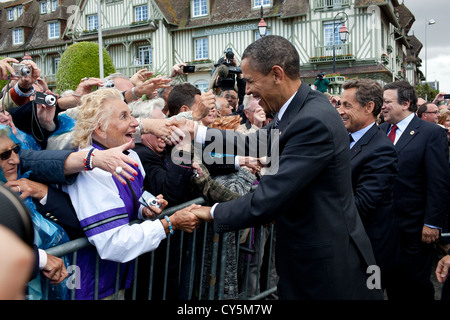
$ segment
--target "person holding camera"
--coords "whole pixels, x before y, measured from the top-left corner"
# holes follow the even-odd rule
[[[320,72],[317,76],[315,81],[314,84],[316,86],[316,90],[321,91],[319,92],[325,93],[327,90],[328,86],[330,82],[325,76],[326,75],[324,72]]]

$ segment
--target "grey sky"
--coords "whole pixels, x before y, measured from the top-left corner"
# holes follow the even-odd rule
[[[414,34],[423,44],[427,46],[427,57],[428,62],[427,69],[428,77],[427,81],[432,81],[436,80],[440,82],[440,90],[445,92],[450,93],[450,18],[449,14],[450,8],[450,0],[430,0],[426,1],[420,0],[399,0],[400,3],[404,3],[414,15],[416,20],[411,29],[410,34]],[[423,61],[421,69],[425,75],[425,46],[421,52],[420,56]],[[426,22],[433,18],[436,22],[435,24],[426,26]],[[425,42],[425,29],[427,36]]]

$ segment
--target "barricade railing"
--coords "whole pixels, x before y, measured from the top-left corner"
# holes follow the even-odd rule
[[[221,300],[225,299],[256,300],[276,298],[276,284],[277,280],[274,262],[274,254],[276,237],[273,224],[242,230],[220,234],[213,232],[213,223],[205,223],[192,233],[180,232],[176,242],[169,233],[166,243],[152,252],[138,257],[134,260],[135,266],[133,284],[127,292],[127,299],[174,299],[173,289],[169,282],[179,284],[175,299],[186,300]],[[87,238],[83,237],[46,250],[47,253],[59,257],[71,255],[71,264],[76,266],[78,257],[78,251],[91,246]],[[173,213],[194,203],[202,205],[207,204],[206,200],[202,197],[165,209],[159,218]],[[97,255],[95,288],[94,299],[98,299],[99,256]],[[118,263],[114,299],[119,298],[120,285],[119,280],[120,263]],[[76,300],[75,289],[70,288],[70,300]],[[155,264],[155,254],[157,254],[159,264]],[[170,273],[173,269],[177,271],[176,275]],[[130,223],[141,223],[141,219]],[[77,268],[71,268],[71,271],[76,272]],[[46,286],[51,286],[47,280]],[[161,262],[164,266],[161,271]],[[174,258],[173,251],[177,254]],[[48,300],[48,295],[43,298]],[[148,282],[144,283],[141,278]],[[159,282],[155,282],[156,277]]]

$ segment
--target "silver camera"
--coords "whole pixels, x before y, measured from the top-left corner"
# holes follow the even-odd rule
[[[13,65],[12,66],[15,72],[15,76],[20,77],[28,76],[31,75],[31,70],[29,66],[22,64],[13,63]]]
[[[158,207],[162,206],[157,202],[157,198],[150,193],[151,192],[144,191],[142,195],[139,200],[140,203],[145,206],[148,207],[152,206],[160,208]]]

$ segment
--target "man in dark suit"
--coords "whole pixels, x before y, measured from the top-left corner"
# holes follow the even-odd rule
[[[448,153],[448,148],[445,130],[437,125],[418,118],[415,114],[417,107],[417,96],[414,88],[407,81],[400,81],[387,84],[384,88],[384,103],[382,109],[385,122],[379,128],[393,140],[398,156],[398,165],[399,173],[395,180],[393,190],[394,202],[392,207],[400,238],[400,268],[399,273],[396,277],[396,284],[395,289],[387,292],[390,299],[434,299],[434,288],[430,278],[432,265],[434,243],[439,237],[439,230],[443,225],[449,202],[448,197],[449,184]]]
[[[259,99],[264,111],[277,113],[273,122],[254,133],[244,135],[233,131],[225,133],[215,129],[197,128],[195,142],[211,143],[211,137],[222,138],[221,142],[229,143],[247,152],[265,139],[273,146],[278,142],[279,153],[271,147],[271,166],[262,178],[256,189],[237,199],[193,210],[197,214],[204,219],[210,221],[214,218],[215,231],[226,232],[275,221],[277,238],[276,249],[277,269],[279,276],[278,291],[281,299],[382,299],[381,291],[369,285],[371,274],[366,273],[368,266],[376,264],[368,237],[357,212],[351,186],[351,177],[348,147],[348,135],[338,114],[323,94],[312,90],[299,79],[299,56],[294,46],[287,40],[279,36],[270,35],[253,42],[243,53],[241,65],[243,74],[247,81],[246,94],[250,94]]]
[[[380,268],[383,287],[388,287],[393,270],[396,266],[396,261],[398,246],[398,239],[394,223],[391,207],[393,200],[392,191],[393,183],[398,171],[397,166],[397,154],[391,141],[377,126],[376,121],[383,104],[383,89],[376,81],[368,79],[346,81],[343,87],[344,91],[341,96],[341,104],[338,109],[340,115],[349,134],[350,142],[349,146],[352,172],[352,184],[356,205],[366,231],[371,242],[377,264]]]

